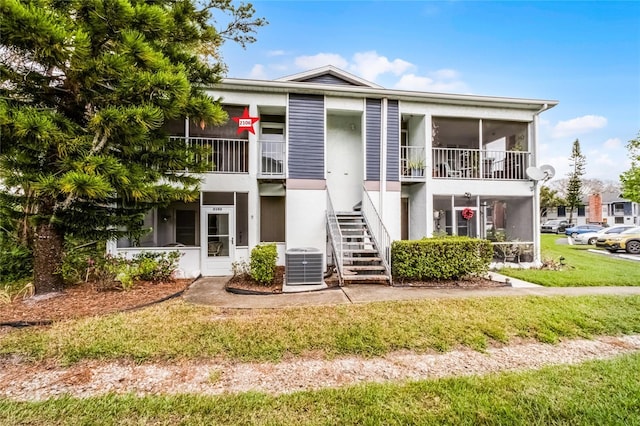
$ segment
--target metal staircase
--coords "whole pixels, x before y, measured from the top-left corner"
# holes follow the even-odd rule
[[[366,219],[360,210],[350,212],[336,212],[335,215],[339,229],[338,238],[342,238],[340,242],[342,255],[341,265],[338,269],[342,283],[379,283],[390,284],[390,276],[380,253],[374,237],[371,232]]]

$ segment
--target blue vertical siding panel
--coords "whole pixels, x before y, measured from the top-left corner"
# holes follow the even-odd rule
[[[288,164],[289,178],[296,179],[324,179],[324,123],[325,119],[324,104],[324,97],[320,95],[289,94],[289,129]]]
[[[373,181],[381,181],[380,173],[381,135],[381,100],[377,99],[366,99],[366,180]]]
[[[396,100],[388,100],[387,117],[387,156],[386,160],[387,167],[386,180],[394,182],[399,181],[399,141],[400,129],[399,102]]]

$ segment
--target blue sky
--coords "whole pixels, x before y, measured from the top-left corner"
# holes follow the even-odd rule
[[[567,176],[572,142],[578,138],[587,161],[586,177],[618,182],[620,172],[630,167],[626,143],[640,132],[640,2],[571,2],[379,1],[252,1],[257,15],[268,19],[269,25],[258,30],[257,42],[244,49],[229,42],[222,49],[223,60],[228,64],[228,77],[271,79],[330,64],[388,88],[483,95],[558,100],[560,104],[541,115],[540,132],[541,162],[553,165],[557,169],[556,179]]]

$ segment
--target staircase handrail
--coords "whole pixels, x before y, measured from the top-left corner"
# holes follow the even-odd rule
[[[329,191],[327,188],[327,210],[326,208],[327,225],[329,232],[329,236],[333,252],[334,261],[340,282],[341,285],[343,281],[343,239],[336,214],[333,207]]]
[[[376,208],[371,199],[370,195],[363,185],[363,193],[361,210],[368,227],[372,234],[372,237],[381,255],[382,262],[386,272],[389,277],[391,276],[390,263],[390,258],[391,240],[390,235],[385,226]]]

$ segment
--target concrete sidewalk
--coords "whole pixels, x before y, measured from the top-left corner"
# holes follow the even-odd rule
[[[259,309],[350,304],[375,302],[447,298],[524,296],[560,296],[601,295],[640,295],[640,287],[543,287],[510,278],[510,286],[482,289],[443,289],[387,286],[362,284],[331,288],[319,291],[265,295],[243,295],[227,292],[224,287],[230,277],[207,277],[198,279],[185,292],[183,299],[190,303],[222,308],[241,309]],[[505,282],[506,277],[493,273],[491,278]]]

